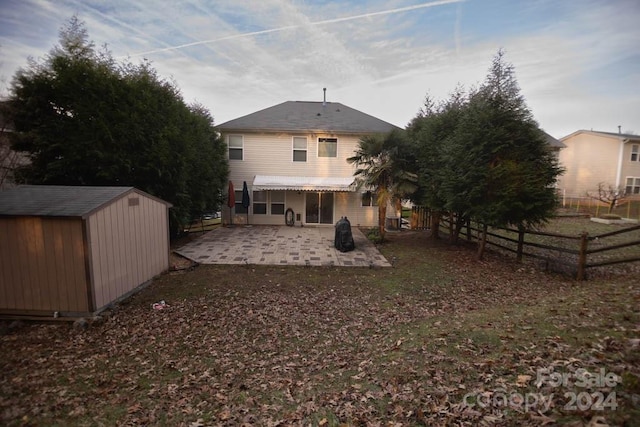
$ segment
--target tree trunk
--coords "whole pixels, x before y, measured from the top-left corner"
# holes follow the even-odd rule
[[[453,236],[453,243],[457,244],[458,242],[460,233],[466,221],[466,217],[463,215],[460,215],[460,214],[456,216],[456,221],[455,230]]]
[[[384,203],[379,203],[379,231],[380,237],[382,241],[384,240],[386,231],[385,229],[385,225],[387,205],[387,201],[385,199]]]
[[[431,233],[429,237],[430,240],[439,240],[440,238],[439,234],[440,224],[440,220],[442,212],[438,210],[433,210],[431,213]]]
[[[481,238],[479,242],[477,256],[477,260],[482,260],[483,258],[485,248],[486,244],[487,232],[488,226],[485,224],[483,224]]]

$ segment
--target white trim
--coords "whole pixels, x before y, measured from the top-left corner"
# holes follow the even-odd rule
[[[619,189],[620,185],[622,177],[621,178],[623,164],[624,154],[625,141],[621,139],[620,143],[619,154],[617,169],[616,176],[616,180],[615,187]]]

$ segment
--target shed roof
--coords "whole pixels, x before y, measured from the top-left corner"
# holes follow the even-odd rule
[[[225,122],[217,127],[223,131],[277,131],[300,132],[316,131],[330,133],[347,133],[351,134],[374,133],[385,133],[399,128],[392,124],[339,103],[331,102],[318,102],[289,101]]]
[[[0,215],[11,216],[45,216],[68,217],[85,217],[94,211],[127,194],[134,191],[138,193],[154,199],[169,206],[170,204],[132,187],[104,186],[66,186],[44,185],[23,185],[0,192]]]

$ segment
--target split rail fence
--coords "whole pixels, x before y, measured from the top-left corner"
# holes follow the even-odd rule
[[[585,280],[587,269],[640,261],[640,225],[636,225],[601,234],[594,235],[584,232],[579,235],[571,235],[549,232],[509,228],[488,228],[486,244],[515,255],[518,261],[522,261],[523,257],[527,257],[542,260],[547,269],[565,272],[574,275],[577,280]],[[460,232],[459,238],[477,242],[480,238],[482,231],[482,225],[474,222],[467,222]],[[448,215],[442,215],[440,222],[441,231],[452,235],[455,227],[455,217]],[[430,214],[426,208],[417,207],[422,216],[417,215],[418,218],[430,217],[417,222],[418,228],[422,225],[431,224]]]

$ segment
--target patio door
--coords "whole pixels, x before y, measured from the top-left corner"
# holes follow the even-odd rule
[[[326,192],[321,193],[307,192],[305,196],[305,203],[306,207],[305,214],[305,222],[312,224],[333,224],[334,194]]]

